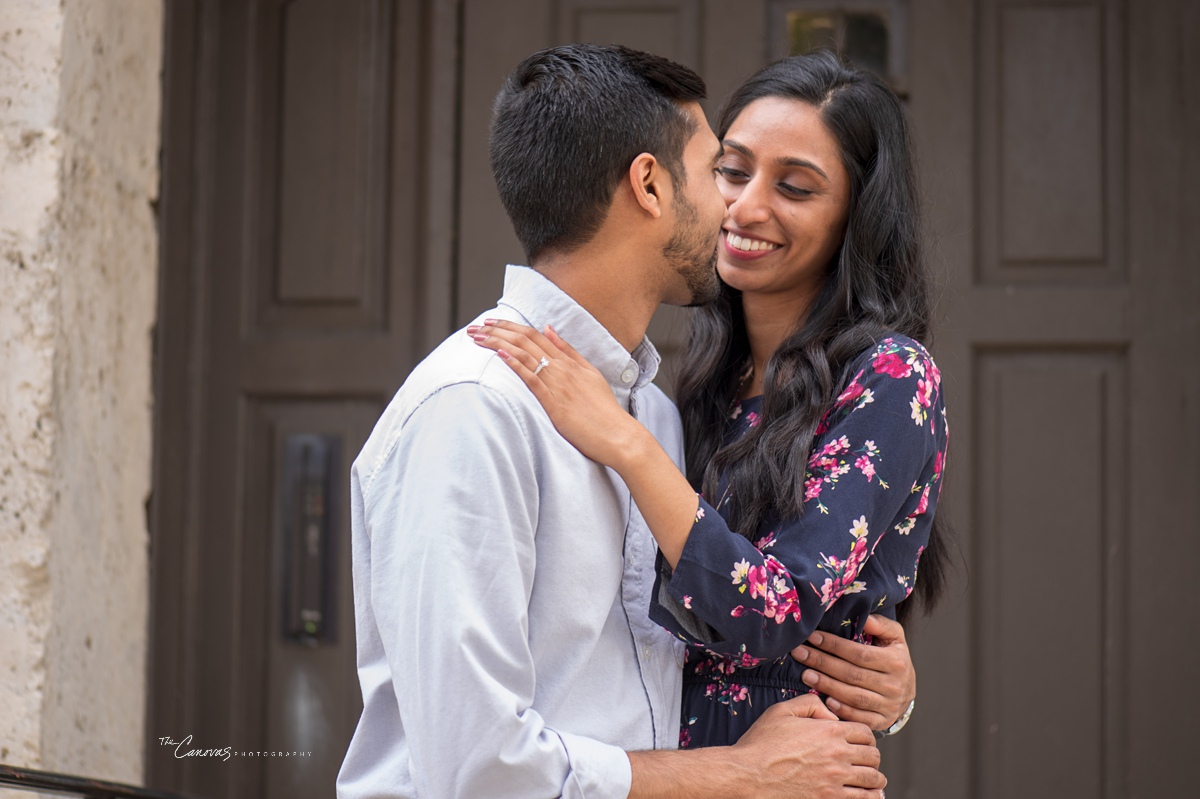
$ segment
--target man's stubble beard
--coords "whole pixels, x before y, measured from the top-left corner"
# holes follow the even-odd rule
[[[720,283],[716,268],[718,255],[716,242],[710,243],[704,231],[698,229],[698,216],[695,207],[679,192],[675,197],[674,202],[677,218],[677,223],[671,237],[663,249],[663,254],[674,271],[683,278],[689,294],[685,307],[693,307],[706,304],[716,299],[719,293]]]

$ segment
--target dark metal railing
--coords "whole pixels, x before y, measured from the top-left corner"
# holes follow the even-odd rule
[[[72,775],[27,769],[0,764],[0,786],[38,793],[50,792],[89,799],[187,799],[181,795],[119,783]]]

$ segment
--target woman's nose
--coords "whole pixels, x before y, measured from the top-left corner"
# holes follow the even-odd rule
[[[752,180],[742,186],[728,207],[728,215],[732,222],[739,227],[743,227],[766,221],[769,217],[769,209],[759,181]]]

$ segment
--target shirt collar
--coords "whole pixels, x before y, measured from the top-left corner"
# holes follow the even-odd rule
[[[540,331],[549,323],[586,359],[601,372],[615,389],[627,391],[640,388],[653,379],[660,365],[661,357],[649,339],[644,337],[631,355],[598,320],[550,280],[532,268],[509,264],[506,269],[503,295],[498,304],[511,308],[523,317],[530,326]]]

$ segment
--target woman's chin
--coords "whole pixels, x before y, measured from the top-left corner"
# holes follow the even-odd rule
[[[744,292],[748,290],[753,290],[761,283],[762,277],[755,268],[747,268],[746,264],[730,263],[723,257],[718,259],[717,272],[722,281],[731,288]]]

